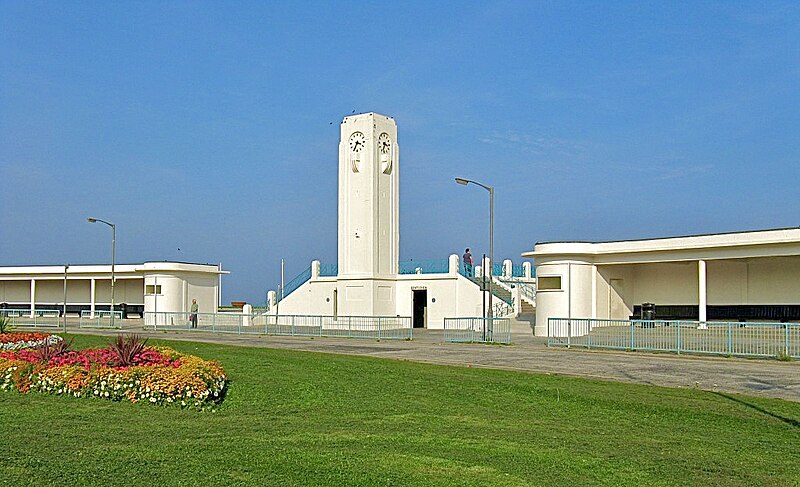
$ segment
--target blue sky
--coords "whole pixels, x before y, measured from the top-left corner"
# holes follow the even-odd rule
[[[257,302],[279,281],[280,258],[286,259],[287,280],[307,267],[311,259],[336,262],[337,146],[340,120],[349,113],[375,111],[396,118],[401,152],[401,259],[441,259],[470,245],[476,255],[487,251],[487,194],[479,188],[455,185],[455,175],[496,186],[495,256],[517,260],[538,241],[622,239],[800,226],[800,4],[789,2],[55,2],[0,1],[0,265],[109,262],[109,229],[85,222],[90,215],[117,223],[117,262],[172,260],[220,263],[233,273],[224,280],[223,299]]]

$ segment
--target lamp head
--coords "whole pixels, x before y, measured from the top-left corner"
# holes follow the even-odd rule
[[[458,184],[464,185],[468,185],[469,183],[469,181],[463,178],[456,177],[455,180]]]
[[[91,223],[94,223],[98,220],[95,218],[90,217],[86,219],[88,220],[87,221]]]

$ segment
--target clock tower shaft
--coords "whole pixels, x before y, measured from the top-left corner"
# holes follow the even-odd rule
[[[399,178],[398,174],[399,148],[397,141],[397,127],[393,118],[375,113],[365,113],[344,118],[341,124],[341,136],[339,148],[338,276],[341,277],[394,279],[398,272],[399,248]]]

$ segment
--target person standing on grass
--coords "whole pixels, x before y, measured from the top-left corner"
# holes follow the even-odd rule
[[[190,310],[190,317],[191,327],[193,328],[197,328],[198,317],[198,313],[199,307],[195,298],[194,300],[193,298],[192,303]]]
[[[464,254],[462,258],[465,270],[467,277],[473,277],[473,258],[470,252],[470,248],[466,248]]]

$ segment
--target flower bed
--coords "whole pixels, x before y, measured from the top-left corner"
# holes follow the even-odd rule
[[[63,339],[59,336],[42,333],[12,332],[14,333],[0,333],[0,351],[17,350],[42,346],[46,343],[52,346]]]
[[[205,409],[221,400],[226,386],[226,374],[217,361],[208,361],[164,347],[145,347],[133,356],[128,365],[120,366],[118,352],[111,346],[106,348],[58,352],[49,356],[39,348],[0,353],[0,390],[15,390],[22,393],[33,391],[78,397],[97,397],[119,401],[144,402],[156,404],[178,404],[182,407]]]

